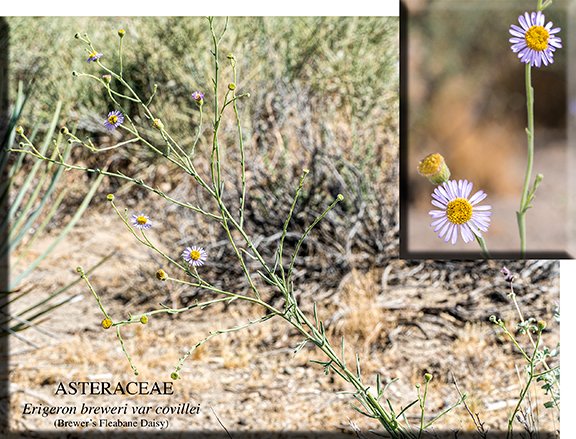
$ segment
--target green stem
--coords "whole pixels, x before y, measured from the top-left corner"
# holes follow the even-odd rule
[[[525,258],[526,248],[526,230],[525,215],[530,203],[529,190],[533,165],[534,149],[534,99],[533,88],[531,84],[531,65],[527,62],[525,74],[526,90],[527,114],[527,123],[528,125],[526,130],[528,143],[528,154],[526,170],[519,211],[517,213],[517,219],[520,237],[521,253],[521,258]]]
[[[483,256],[487,259],[490,257],[486,243],[483,237],[482,237],[475,235],[476,240],[480,246],[482,251]]]
[[[519,410],[522,403],[525,398],[534,377],[534,370],[535,358],[537,353],[541,338],[542,331],[540,329],[534,350],[532,355],[529,360],[529,376],[527,381],[520,395],[517,403],[514,410],[509,418],[508,425],[507,439],[511,439],[513,434],[513,422]]]

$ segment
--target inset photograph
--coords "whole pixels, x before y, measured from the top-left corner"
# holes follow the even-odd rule
[[[576,117],[574,94],[569,93],[569,72],[576,64],[569,38],[574,11],[569,11],[569,1],[506,1],[498,2],[445,0],[433,1],[405,0],[403,4],[401,134],[401,257],[406,258],[552,258],[573,258],[576,253],[574,226],[574,200],[576,196],[574,138],[570,131]]]

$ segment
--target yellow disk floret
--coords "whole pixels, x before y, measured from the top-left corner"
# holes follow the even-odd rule
[[[525,38],[527,46],[532,49],[538,51],[543,51],[548,48],[549,32],[542,26],[532,26],[526,31]]]
[[[446,215],[449,221],[454,224],[458,224],[458,225],[467,223],[472,217],[473,207],[470,202],[466,199],[462,198],[456,198],[448,203],[446,210]]]
[[[101,326],[105,329],[109,329],[112,325],[113,323],[111,319],[110,318],[106,318],[101,322]]]

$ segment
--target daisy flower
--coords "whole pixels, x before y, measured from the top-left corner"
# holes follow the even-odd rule
[[[119,111],[115,110],[108,113],[107,119],[104,122],[104,124],[109,131],[113,131],[114,130],[124,122],[124,118],[123,114]]]
[[[445,242],[451,241],[452,245],[456,243],[459,233],[465,243],[471,242],[475,239],[474,235],[482,237],[481,232],[487,232],[490,222],[491,206],[487,205],[482,206],[477,205],[487,197],[486,193],[480,190],[470,197],[473,184],[465,180],[449,180],[441,185],[437,186],[432,194],[432,204],[442,210],[432,210],[428,213],[435,219],[431,225],[438,234],[439,238],[444,238]]]
[[[200,105],[203,103],[204,95],[203,93],[199,91],[194,91],[191,96],[194,101],[196,101],[196,103]]]
[[[89,63],[91,62],[95,62],[104,55],[95,51],[89,53],[89,58],[85,61]]]
[[[182,254],[183,259],[191,265],[195,267],[203,265],[207,258],[207,252],[203,248],[194,246],[192,247],[187,247]]]
[[[561,39],[555,35],[561,30],[559,27],[552,29],[553,23],[549,21],[545,26],[545,15],[540,11],[530,13],[526,12],[518,17],[520,26],[512,24],[509,31],[513,37],[509,39],[512,51],[517,54],[521,61],[525,63],[530,63],[532,67],[540,67],[542,63],[546,66],[553,63],[553,52],[558,48],[562,48]]]
[[[139,229],[142,230],[147,230],[151,228],[152,224],[149,217],[143,214],[138,214],[140,215],[133,214],[131,218],[131,222],[134,227]]]

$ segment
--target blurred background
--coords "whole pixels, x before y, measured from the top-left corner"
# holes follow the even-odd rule
[[[402,224],[408,250],[431,255],[444,251],[454,256],[465,251],[477,251],[477,243],[464,244],[459,237],[458,245],[446,244],[437,237],[430,226],[431,193],[435,187],[415,171],[419,161],[430,153],[439,152],[445,157],[454,179],[466,179],[474,183],[474,191],[481,189],[489,194],[484,203],[493,206],[492,224],[485,237],[490,251],[518,252],[519,242],[515,212],[519,206],[527,156],[524,66],[510,49],[508,29],[524,11],[536,6],[536,1],[498,1],[406,0],[405,4],[408,10],[407,43],[407,132],[407,191],[401,195],[407,204],[407,217]],[[574,182],[569,174],[569,163],[575,164],[568,148],[568,120],[575,117],[568,115],[568,73],[570,46],[568,19],[568,1],[559,0],[545,11],[546,20],[562,28],[561,36],[564,48],[555,52],[554,63],[546,67],[532,69],[532,83],[535,90],[535,156],[533,174],[543,173],[544,179],[537,192],[534,207],[527,212],[527,248],[529,252],[564,252],[575,249],[567,226],[574,222],[568,212],[569,202],[575,197]]]

